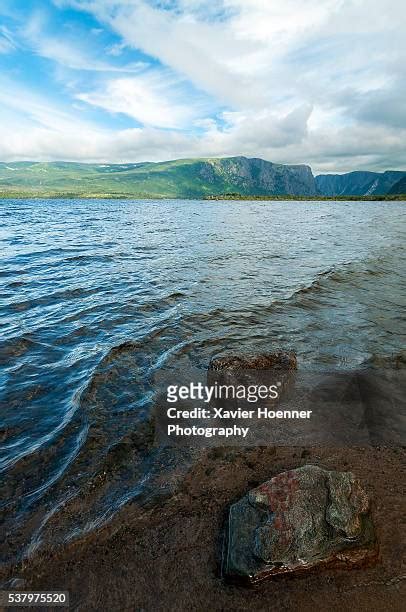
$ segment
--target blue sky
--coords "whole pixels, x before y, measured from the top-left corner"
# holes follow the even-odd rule
[[[0,0],[0,159],[6,161],[26,159],[116,162],[171,159],[183,157],[239,155],[255,156],[283,163],[309,163],[314,171],[341,172],[356,169],[406,169],[406,123],[405,86],[406,46],[404,32],[406,13],[404,0],[262,0],[219,0],[208,3],[196,0]]]

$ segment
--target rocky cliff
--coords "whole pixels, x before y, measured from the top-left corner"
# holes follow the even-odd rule
[[[387,171],[382,173],[363,171],[356,171],[340,175],[336,174],[326,174],[316,176],[316,184],[320,194],[328,196],[363,195],[384,195],[389,193],[394,184],[406,175],[406,172],[396,171]]]
[[[399,195],[406,194],[406,174],[405,176],[395,183],[392,187],[389,192],[390,195]]]
[[[287,165],[275,164],[258,158],[232,157],[233,158],[214,159],[204,160],[199,174],[211,185],[216,193],[235,192],[245,195],[317,195],[317,187],[310,167],[306,165]]]

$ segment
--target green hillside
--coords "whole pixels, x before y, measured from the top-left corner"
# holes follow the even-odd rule
[[[165,198],[196,198],[233,192],[243,195],[278,195],[282,194],[313,195],[317,193],[314,178],[308,166],[292,166],[276,164],[259,159],[250,159],[243,157],[215,159],[186,159],[158,163],[118,164],[87,164],[63,162],[42,163],[38,162],[24,162],[0,163],[0,195],[23,195],[50,196],[54,195],[101,196],[123,196]]]
[[[257,158],[241,157],[186,159],[155,163],[151,162],[114,164],[92,164],[68,162],[0,162],[0,197],[49,197],[166,198],[256,198],[298,197],[307,198],[351,198],[378,199],[384,197],[391,199],[399,199],[399,191],[389,191],[394,182],[406,174],[401,172],[372,173],[368,172],[354,172],[343,175],[322,175],[314,177],[309,166],[276,164]],[[404,189],[404,182],[399,181],[400,188]]]

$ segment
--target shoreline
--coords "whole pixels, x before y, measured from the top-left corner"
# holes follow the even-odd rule
[[[121,200],[142,200],[149,201],[160,200],[165,201],[170,200],[177,201],[181,200],[188,201],[278,201],[282,202],[287,201],[320,202],[337,201],[347,202],[378,201],[406,201],[406,194],[397,195],[367,196],[303,196],[285,195],[265,196],[255,195],[249,196],[239,195],[214,195],[197,197],[177,197],[157,195],[146,195],[107,193],[98,194],[60,193],[48,193],[40,194],[35,192],[31,193],[26,193],[0,192],[0,200],[23,200],[27,199],[44,200],[57,200],[62,199],[67,200],[86,199],[109,200],[114,199]]]
[[[402,520],[404,480],[401,475],[406,451],[400,448],[262,447],[246,449],[223,447],[207,451],[187,473],[179,490],[165,501],[142,507],[134,503],[128,504],[103,528],[54,550],[45,550],[2,573],[2,582],[13,578],[23,580],[23,590],[69,590],[71,607],[89,610],[104,609],[184,610],[264,609],[270,606],[289,611],[323,609],[335,610],[370,609],[381,611],[401,609],[406,594],[402,561],[402,542],[406,541],[405,524]],[[372,513],[379,545],[379,557],[376,563],[356,569],[321,569],[297,576],[281,576],[252,589],[225,584],[219,573],[223,527],[228,507],[249,489],[280,472],[310,463],[331,469],[354,472],[363,482],[372,501]]]

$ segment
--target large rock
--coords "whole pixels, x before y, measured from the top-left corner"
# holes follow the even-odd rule
[[[223,573],[225,577],[251,583],[255,583],[277,574],[308,570],[322,564],[333,564],[351,566],[372,558],[376,555],[374,530],[369,513],[369,500],[360,483],[351,472],[328,471],[316,466],[308,465],[278,475],[251,491],[230,508],[226,546],[223,561]]]

